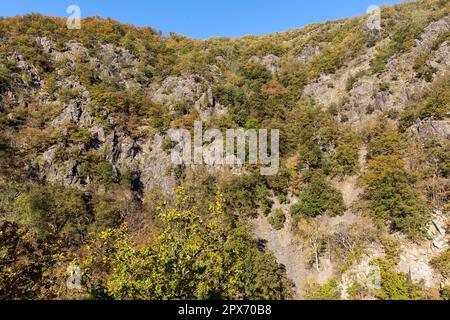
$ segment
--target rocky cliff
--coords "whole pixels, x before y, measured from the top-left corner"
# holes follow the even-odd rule
[[[267,243],[262,250],[271,250],[294,283],[297,297],[310,297],[314,287],[336,278],[342,298],[384,298],[373,291],[355,293],[355,287],[366,286],[375,259],[392,258],[389,243],[398,243],[393,273],[405,275],[416,285],[421,285],[429,297],[434,297],[432,291],[448,287],[448,256],[444,270],[432,262],[448,251],[448,141],[449,137],[450,7],[448,1],[428,0],[382,8],[381,30],[370,30],[365,16],[313,25],[297,30],[257,37],[249,36],[238,39],[215,38],[206,40],[193,40],[174,34],[164,37],[150,28],[138,28],[96,18],[84,19],[81,30],[66,30],[63,19],[32,15],[0,20],[0,146],[2,197],[2,219],[17,219],[13,200],[31,185],[61,185],[75,188],[86,194],[107,193],[124,185],[135,209],[122,209],[121,216],[135,227],[136,236],[153,221],[138,222],[145,207],[157,202],[151,195],[172,196],[177,186],[202,184],[197,175],[202,168],[177,167],[171,164],[167,131],[170,127],[192,129],[194,121],[202,121],[210,128],[278,128],[282,130],[282,169],[279,177],[263,182],[265,193],[262,201],[259,192],[250,206],[237,193],[261,187],[237,182],[241,177],[221,168],[209,171],[214,186],[220,185],[225,194],[228,213],[239,219],[253,222],[255,239]],[[404,150],[400,156],[405,174],[415,177],[408,187],[414,189],[414,198],[421,199],[429,220],[421,239],[414,238],[399,221],[409,212],[389,204],[392,215],[375,210],[368,180],[375,171],[373,162],[388,148]],[[329,227],[312,232],[302,227],[306,208],[297,211],[291,207],[307,199],[305,195],[315,183],[308,175],[317,171],[333,189],[340,193],[345,209],[339,215],[331,215],[325,210],[312,217],[315,223]],[[280,232],[268,221],[278,209],[289,217]],[[380,123],[396,134],[392,136],[376,131]],[[380,265],[383,282],[390,270]],[[252,174],[253,168],[247,167],[242,175]],[[416,206],[407,200],[405,206]]]

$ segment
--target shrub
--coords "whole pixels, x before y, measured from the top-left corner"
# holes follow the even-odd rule
[[[116,199],[111,198],[107,197],[101,197],[94,202],[94,209],[95,221],[94,225],[96,229],[101,230],[105,230],[111,228],[115,228],[119,227],[119,226],[122,221],[122,214],[121,210],[116,202]]]
[[[346,208],[345,207],[343,198],[341,193],[333,187],[330,183],[326,181],[324,177],[320,175],[314,174],[309,184],[300,194],[298,203],[291,207],[291,214],[295,217],[301,216],[304,217],[314,217],[325,214],[332,216],[337,216],[343,214]]]
[[[170,151],[177,146],[177,142],[172,140],[168,138],[163,141],[162,146],[163,151],[167,152]]]
[[[450,251],[447,251],[436,257],[431,260],[431,264],[435,270],[436,270],[442,274],[447,279],[450,275]]]
[[[449,301],[450,299],[450,286],[447,286],[443,288],[440,293],[441,295],[441,299],[444,300]]]
[[[366,188],[365,197],[369,202],[368,206],[375,217],[390,220],[392,228],[403,232],[413,239],[422,238],[426,236],[428,227],[431,220],[429,211],[421,197],[417,192],[415,186],[415,178],[405,169],[407,164],[395,155],[386,156],[382,155],[374,157],[368,164],[368,170],[363,178],[363,182]]]
[[[269,219],[269,223],[273,226],[275,230],[279,230],[283,229],[286,221],[286,217],[282,209],[277,209]]]
[[[266,69],[266,67],[258,63],[252,62],[251,62],[241,66],[240,71],[241,75],[247,79],[251,80],[255,80],[260,83],[262,84],[268,82],[272,77],[271,73]]]
[[[341,300],[341,294],[338,283],[336,279],[332,279],[323,285],[315,284],[311,285],[307,290],[305,297],[308,300]]]
[[[381,284],[381,289],[376,292],[377,298],[383,300],[419,300],[423,299],[423,295],[419,287],[413,284],[411,280],[407,275],[403,273],[399,273],[395,271],[395,266],[389,262],[383,259],[379,259],[374,262],[380,268]]]
[[[234,177],[231,179],[222,183],[220,187],[222,191],[227,210],[231,214],[242,217],[254,217],[257,213],[257,208],[262,204],[256,196],[256,189],[260,184],[259,178],[254,175],[245,175],[241,177]]]
[[[450,77],[448,77],[440,82],[431,92],[428,96],[424,102],[422,107],[419,112],[419,117],[422,119],[429,118],[442,119],[449,113],[450,109]]]
[[[359,169],[359,144],[356,138],[352,135],[348,135],[341,144],[339,144],[334,155],[332,164],[333,170],[335,173],[341,176],[348,175],[352,175],[358,173]]]
[[[435,51],[439,49],[439,48],[445,41],[450,39],[450,31],[446,31],[448,32],[441,33],[433,43],[431,47],[431,50]]]
[[[272,201],[269,199],[270,193],[266,186],[262,185],[257,185],[255,191],[256,202],[258,203],[261,210],[265,215],[269,214],[272,207]]]
[[[343,123],[347,123],[349,120],[349,116],[344,114],[342,115],[341,116],[341,122]]]
[[[113,166],[108,162],[100,162],[96,167],[96,173],[99,179],[99,182],[107,189],[111,187],[115,180],[115,174]]]
[[[54,236],[60,236],[64,238],[68,241],[79,241],[91,219],[87,211],[86,204],[83,200],[82,194],[73,189],[60,186],[33,186],[30,190],[17,197],[13,205],[14,211],[20,224],[30,229],[36,239],[42,240],[46,240]]]
[[[436,69],[428,65],[428,60],[430,56],[431,52],[429,51],[425,51],[425,52],[418,56],[414,62],[413,67],[413,68],[416,72],[418,77],[420,78],[424,78],[427,82],[432,82],[434,75],[437,71]]]
[[[68,104],[70,101],[78,98],[81,97],[81,91],[78,89],[61,89],[59,93],[59,101],[64,104]]]
[[[350,74],[348,78],[347,77],[346,86],[346,90],[348,93],[353,89],[354,85],[358,80],[358,77],[353,75],[354,74]]]
[[[6,91],[10,86],[10,81],[11,83],[12,79],[10,71],[4,63],[0,60],[0,93],[2,93]]]

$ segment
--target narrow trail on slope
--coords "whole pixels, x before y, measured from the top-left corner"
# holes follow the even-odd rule
[[[365,146],[359,151],[359,161],[361,169],[360,171],[360,175],[347,176],[346,176],[341,179],[334,179],[332,182],[335,187],[341,192],[343,196],[344,202],[349,212],[352,204],[359,199],[364,190],[357,184],[361,174],[365,173],[366,167],[366,162],[367,150]]]
[[[278,263],[285,266],[288,278],[292,280],[296,287],[296,294],[295,298],[300,298],[302,294],[301,288],[303,288],[308,276],[312,272],[308,268],[307,262],[304,259],[304,254],[303,249],[295,240],[291,231],[292,223],[292,219],[288,213],[286,216],[287,220],[283,229],[279,230],[274,229],[269,222],[267,217],[261,215],[253,221],[254,227],[254,234],[257,239],[262,240],[266,243],[266,248],[272,252],[277,260]]]

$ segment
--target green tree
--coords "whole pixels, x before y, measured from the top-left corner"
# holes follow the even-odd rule
[[[115,175],[113,166],[108,162],[100,162],[96,167],[96,173],[99,178],[100,183],[107,189],[111,187],[115,180]]]
[[[196,212],[196,208],[189,206],[189,198],[181,188],[177,190],[177,205],[173,208],[162,208],[158,214],[162,232],[147,246],[141,249],[134,249],[124,231],[108,230],[101,234],[102,256],[106,253],[107,268],[109,275],[104,287],[108,295],[116,299],[231,299],[280,299],[289,297],[290,289],[284,273],[272,257],[259,251],[247,228],[243,226],[234,227],[226,217],[220,194],[210,207],[205,219]]]
[[[61,186],[33,186],[26,192],[17,197],[13,204],[13,209],[19,223],[28,228],[37,239],[42,240],[48,240],[50,237],[59,236],[63,238],[67,241],[80,241],[85,232],[87,225],[91,222],[92,218],[88,212],[85,201],[83,199],[82,194],[74,189]]]
[[[381,287],[376,293],[377,298],[383,300],[419,300],[423,299],[423,295],[419,287],[413,284],[411,280],[407,275],[403,273],[399,273],[395,271],[395,266],[391,262],[381,259],[375,260],[375,264],[379,267],[381,279],[380,278]]]
[[[277,209],[269,219],[269,223],[277,230],[279,230],[283,229],[284,226],[286,221],[286,217],[282,209]]]
[[[341,294],[338,283],[336,279],[331,279],[326,283],[322,285],[316,284],[311,285],[307,290],[305,297],[308,300],[341,300]]]
[[[369,211],[373,213],[374,217],[389,220],[393,229],[399,230],[403,232],[413,239],[417,239],[426,236],[428,227],[431,221],[429,211],[424,202],[421,196],[415,189],[415,185],[416,179],[407,171],[405,162],[396,155],[381,155],[376,157],[369,161],[367,172],[363,178],[363,182],[366,188],[365,193],[365,197],[368,201],[368,205]]]
[[[353,134],[346,134],[343,138],[341,143],[337,146],[336,151],[333,157],[332,163],[333,171],[337,174],[342,176],[347,175],[351,175],[355,174],[359,172],[359,145],[357,137]]]
[[[416,186],[417,182],[417,177],[407,170],[407,165],[403,158],[405,150],[408,145],[404,136],[399,133],[396,128],[383,119],[374,129],[371,135],[368,150],[368,157],[367,170],[363,177],[362,182],[365,188],[364,196],[367,202],[366,205],[368,212],[371,212],[373,217],[383,220],[389,221],[392,229],[401,231],[413,239],[419,239],[426,236],[428,227],[431,221],[430,214],[423,197],[417,190]]]
[[[311,174],[310,182],[300,194],[298,203],[291,207],[291,213],[294,217],[298,216],[307,217],[315,217],[320,215],[327,214],[331,216],[335,216],[343,214],[346,208],[344,202],[342,194],[331,185],[324,177],[319,174]]]

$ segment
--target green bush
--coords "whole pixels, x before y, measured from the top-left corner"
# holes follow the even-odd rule
[[[12,79],[10,71],[4,63],[0,59],[0,93],[2,93],[7,90],[10,86],[10,81],[11,83]]]
[[[341,294],[340,290],[339,285],[336,279],[332,279],[323,285],[315,284],[310,287],[307,291],[305,297],[308,300],[317,300],[321,301],[324,300],[330,301],[328,300],[341,300]]]
[[[81,93],[79,89],[63,89],[59,91],[59,101],[64,104],[68,104],[70,101],[81,97]]]
[[[269,219],[269,223],[275,228],[273,229],[279,230],[283,229],[286,221],[286,217],[282,209],[277,209]]]
[[[337,216],[343,214],[346,209],[343,198],[341,193],[337,190],[322,176],[318,174],[313,174],[310,182],[306,188],[300,193],[298,203],[291,207],[291,214],[295,217],[314,217],[325,214],[332,216]]]
[[[254,175],[245,175],[241,177],[235,177],[220,184],[220,188],[222,192],[228,213],[236,216],[245,217],[253,217],[257,214],[257,210],[261,203],[255,195],[257,186],[260,186],[259,176]]]
[[[450,286],[447,286],[445,287],[440,291],[441,299],[446,301],[450,301]]]
[[[108,162],[102,162],[98,164],[97,163],[96,169],[95,171],[100,183],[107,189],[111,187],[111,186],[115,181],[116,176],[114,170],[113,165]]]
[[[446,41],[450,39],[450,31],[446,31],[448,32],[441,33],[433,43],[431,47],[431,50],[435,51],[438,50],[441,45]]]
[[[94,209],[95,221],[94,225],[97,230],[106,230],[111,228],[115,228],[119,227],[123,219],[122,218],[123,213],[117,204],[115,199],[108,197],[99,197],[94,203]]]
[[[170,151],[177,146],[177,142],[172,140],[168,138],[163,141],[162,146],[163,151],[167,152]]]
[[[383,300],[423,300],[423,294],[420,287],[416,286],[407,275],[403,273],[399,273],[395,271],[395,266],[389,262],[383,259],[379,259],[375,261],[375,265],[379,267],[380,271],[381,281],[381,289],[376,292],[377,298]]]
[[[436,270],[442,274],[447,279],[450,275],[450,251],[447,251],[436,257],[431,260],[431,264],[435,270]]]
[[[260,83],[265,83],[271,79],[272,77],[271,73],[266,68],[266,67],[258,63],[252,62],[251,62],[241,66],[240,70],[240,74],[247,79],[252,80],[254,80]]]
[[[265,215],[269,214],[271,210],[272,206],[272,201],[268,198],[270,197],[270,193],[266,186],[262,185],[257,185],[255,191],[256,202],[258,203],[261,210]]]
[[[440,119],[444,119],[446,115],[450,112],[450,77],[448,77],[440,82],[431,92],[423,103],[423,105],[419,112],[419,117],[422,119],[431,118]]]
[[[73,189],[60,186],[33,186],[30,190],[17,197],[13,205],[14,212],[20,224],[30,229],[36,239],[43,240],[47,240],[51,237],[60,236],[69,241],[79,241],[85,231],[87,225],[91,220],[81,193]]]
[[[428,227],[430,223],[430,213],[423,200],[416,190],[415,186],[416,180],[406,169],[406,163],[394,154],[389,156],[379,155],[368,162],[368,170],[363,179],[364,184],[366,188],[365,197],[369,201],[368,206],[374,217],[389,220],[392,228],[403,232],[413,239],[422,238],[426,236]]]
[[[359,144],[355,136],[349,135],[344,140],[341,144],[339,144],[333,157],[332,163],[332,167],[335,174],[342,176],[355,174],[359,172]]]

